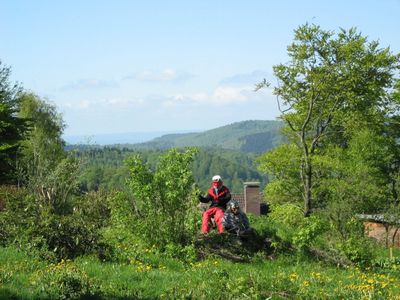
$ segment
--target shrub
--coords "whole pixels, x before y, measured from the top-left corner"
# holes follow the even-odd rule
[[[106,225],[109,220],[109,213],[107,208],[106,195],[99,193],[91,193],[74,199],[75,203],[70,202],[71,206],[75,204],[70,212],[63,214],[56,214],[50,207],[39,205],[34,196],[24,189],[16,189],[11,193],[5,193],[3,188],[2,198],[5,202],[5,208],[0,214],[0,242],[2,245],[15,244],[24,249],[42,252],[40,257],[52,260],[55,258],[72,258],[76,256],[93,252],[99,247],[98,243],[100,236],[99,230]]]
[[[53,299],[79,299],[90,294],[92,288],[93,291],[93,285],[86,273],[79,269],[73,262],[62,260],[59,263],[50,265],[50,266],[43,270],[36,272],[32,279],[33,284],[36,286],[39,298],[44,294],[46,298]]]
[[[38,217],[40,214],[39,206],[35,202],[34,198],[26,189],[8,186],[2,186],[0,189],[0,197],[3,202],[3,208],[0,212],[0,244],[4,246],[8,244],[15,243],[20,244],[26,242],[35,230],[36,225],[38,222]]]
[[[328,223],[319,216],[314,214],[309,217],[305,217],[301,209],[292,204],[275,205],[269,216],[271,220],[276,227],[276,235],[280,240],[281,246],[279,242],[274,244],[279,248],[285,245],[291,245],[299,253],[304,253],[321,234],[326,231],[328,227]]]
[[[99,258],[103,261],[108,261],[124,263],[129,263],[131,259],[136,259],[139,255],[141,253],[140,249],[144,248],[139,246],[139,242],[134,234],[128,229],[124,226],[120,225],[113,225],[102,230],[102,241],[101,246],[99,250]]]
[[[107,227],[103,228],[101,231],[101,239],[99,253],[99,258],[104,261],[128,262],[130,257],[135,256],[137,251],[135,246],[137,243],[137,237],[135,234],[135,224],[134,220],[136,217],[134,211],[134,206],[132,202],[126,194],[121,192],[118,192],[108,199],[107,204],[110,210],[110,221]]]
[[[133,156],[127,161],[130,168],[130,178],[128,182],[133,194],[136,209],[134,221],[135,231],[145,242],[151,245],[155,244],[158,248],[163,249],[168,243],[185,245],[191,243],[196,229],[194,225],[198,214],[196,210],[197,200],[195,194],[194,181],[191,169],[191,165],[196,149],[189,149],[181,153],[177,149],[172,149],[160,158],[157,169],[154,173],[147,165],[145,165],[139,156]]]
[[[374,245],[372,241],[365,236],[363,226],[361,222],[355,218],[352,218],[345,223],[345,230],[347,234],[346,238],[341,240],[337,245],[339,250],[351,261],[356,264],[360,266],[366,266],[370,264],[375,257],[374,250]]]
[[[63,216],[53,215],[46,216],[43,220],[41,234],[45,239],[49,249],[55,253],[59,259],[64,258],[73,258],[80,255],[90,253],[95,249],[100,236],[97,228],[85,220],[85,216],[78,213],[75,213]]]

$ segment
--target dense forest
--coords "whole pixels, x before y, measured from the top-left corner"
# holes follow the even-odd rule
[[[66,146],[62,136],[66,124],[54,105],[10,80],[10,67],[0,64],[0,298],[23,299],[161,299],[166,298],[211,299],[285,299],[298,297],[302,299],[396,299],[400,293],[399,252],[393,248],[400,220],[400,55],[365,37],[355,29],[327,31],[316,25],[305,24],[296,29],[293,41],[287,48],[289,62],[275,65],[273,70],[279,84],[273,88],[281,110],[280,122],[244,122],[202,133],[168,136],[129,148],[124,145],[118,147]],[[209,184],[210,176],[220,173],[232,190],[239,190],[244,180],[257,180],[265,185],[264,194],[272,209],[267,216],[249,216],[253,230],[246,238],[225,233],[199,234],[201,212],[198,207],[199,196]],[[386,234],[381,241],[367,237],[361,217],[368,215],[378,217],[385,227]],[[256,86],[261,89],[271,85],[265,80]],[[281,129],[282,135],[274,134]]]
[[[102,188],[109,190],[119,190],[123,189],[129,172],[125,162],[128,157],[137,154],[141,156],[145,162],[155,169],[157,162],[159,156],[167,150],[166,144],[172,144],[167,137],[162,137],[164,147],[159,148],[152,143],[148,143],[145,148],[141,145],[120,145],[101,147],[79,145],[79,146],[68,145],[66,149],[75,155],[81,161],[82,171],[80,178],[80,187],[81,191],[96,191]],[[224,180],[224,183],[234,192],[242,192],[243,188],[243,182],[252,181],[260,182],[261,186],[264,187],[267,181],[266,175],[259,172],[256,167],[255,162],[257,155],[257,151],[246,151],[246,152],[221,148],[220,146],[211,147],[212,140],[209,145],[200,148],[194,159],[192,171],[195,181],[203,190],[207,189],[210,183],[210,178],[216,174],[220,174]],[[268,132],[256,134],[248,133],[253,131],[255,126],[250,127],[248,124],[260,123],[255,121],[236,123],[235,126],[246,124],[242,128],[244,134],[240,139],[251,140],[251,143],[247,142],[248,150],[254,150],[258,149],[258,143],[267,141],[271,142],[278,139],[275,135],[271,137],[272,133]],[[225,128],[224,135],[231,136],[231,131]],[[266,136],[266,139],[258,138],[258,135]],[[263,147],[272,146],[273,145],[265,143]],[[244,135],[247,131],[248,135]]]
[[[192,171],[195,180],[201,189],[206,190],[210,183],[210,178],[217,173],[223,177],[225,183],[232,191],[238,193],[243,191],[243,182],[254,181],[260,182],[260,186],[264,189],[268,177],[257,170],[255,160],[260,153],[273,148],[283,142],[283,136],[279,131],[282,125],[279,121],[252,121],[239,122],[200,133],[166,135],[146,143],[136,144],[120,144],[101,147],[92,145],[67,145],[66,150],[72,153],[81,161],[82,171],[79,184],[81,192],[96,191],[100,189],[113,190],[123,190],[129,173],[125,162],[128,157],[138,153],[146,163],[150,165],[152,169],[156,168],[158,157],[171,148],[183,148],[196,146],[199,150],[194,159]]]

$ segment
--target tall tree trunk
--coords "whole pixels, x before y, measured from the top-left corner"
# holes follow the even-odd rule
[[[312,168],[311,161],[310,163],[308,156],[305,160],[305,164],[303,168],[303,175],[304,201],[304,216],[307,217],[311,214],[312,204],[312,195],[311,191],[312,181]]]

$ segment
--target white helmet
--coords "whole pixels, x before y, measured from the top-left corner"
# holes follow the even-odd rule
[[[222,181],[222,179],[220,175],[216,175],[212,177],[212,181],[216,181],[217,182]]]

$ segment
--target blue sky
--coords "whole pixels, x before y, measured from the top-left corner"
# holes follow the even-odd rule
[[[400,52],[400,41],[398,31],[400,27],[400,0],[306,1],[285,0],[275,1],[233,1],[221,0],[173,1],[95,0],[44,1],[0,0],[0,60],[12,68],[12,79],[21,83],[25,89],[30,90],[54,103],[67,125],[65,135],[87,135],[105,133],[205,130],[244,120],[257,119],[273,120],[279,115],[275,99],[269,88],[254,93],[254,85],[265,77],[273,84],[272,66],[287,61],[286,48],[292,41],[294,29],[307,22],[320,25],[323,29],[336,31],[340,28],[357,27],[360,32],[371,40],[379,40],[382,47],[390,46],[393,52]]]

